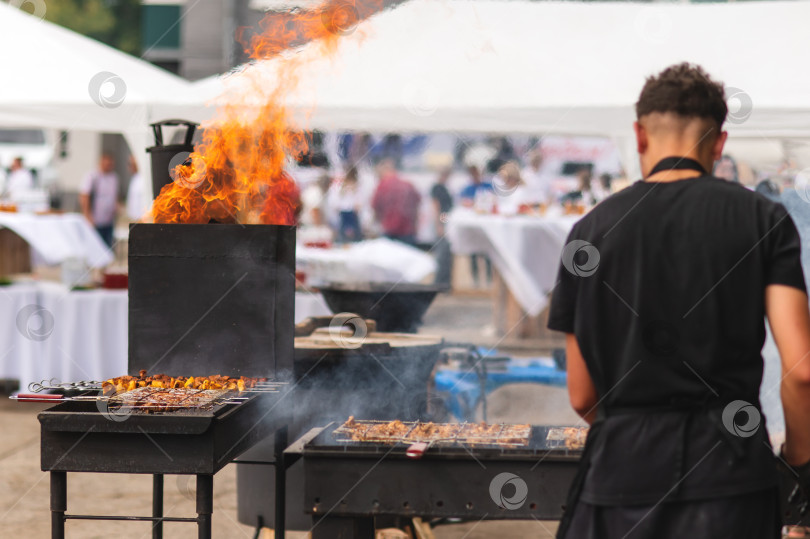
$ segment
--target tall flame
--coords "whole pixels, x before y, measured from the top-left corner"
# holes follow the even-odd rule
[[[265,17],[260,24],[261,32],[250,35],[242,28],[237,37],[251,59],[258,60],[276,57],[279,64],[275,84],[271,89],[259,84],[251,84],[250,102],[231,102],[218,108],[215,120],[204,129],[201,141],[190,156],[191,166],[180,165],[174,171],[174,181],[163,187],[153,204],[152,215],[155,223],[207,223],[213,221],[224,223],[294,224],[299,192],[293,180],[284,170],[289,156],[296,158],[307,151],[307,141],[302,129],[295,125],[285,104],[285,98],[296,90],[299,80],[298,73],[303,63],[317,57],[331,56],[336,49],[339,38],[353,28],[360,19],[381,9],[386,0],[330,0],[315,9]],[[317,55],[281,55],[288,48],[311,41],[319,47]],[[258,101],[260,110],[245,114],[246,107]],[[251,65],[240,75],[247,75]]]

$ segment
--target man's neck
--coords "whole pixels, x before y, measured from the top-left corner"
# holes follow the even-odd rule
[[[707,159],[702,158],[693,151],[687,151],[675,149],[670,151],[660,152],[656,152],[655,157],[642,160],[642,172],[645,181],[656,182],[668,182],[700,177],[704,175],[697,170],[689,169],[668,169],[660,171],[654,174],[650,174],[654,167],[663,159],[670,157],[682,157],[691,159],[698,162],[708,171],[712,169],[711,163],[706,163]]]

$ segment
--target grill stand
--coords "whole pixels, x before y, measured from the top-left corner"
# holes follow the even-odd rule
[[[286,471],[298,459],[288,457],[285,452],[288,444],[288,435],[289,428],[286,424],[275,431],[274,442],[274,461],[240,460],[232,461],[237,464],[267,466],[275,466],[275,474],[274,535],[275,539],[285,539],[286,529]],[[259,516],[257,522],[254,539],[258,539],[265,524],[263,518]]]
[[[470,448],[435,447],[419,460],[407,459],[405,451],[407,446],[357,445],[336,441],[333,427],[313,429],[287,448],[287,459],[304,458],[304,510],[312,516],[312,539],[374,539],[374,519],[384,517],[460,518],[466,520],[545,520],[560,519],[569,487],[579,466],[580,452],[554,446],[547,439],[549,427],[533,425],[531,440],[537,441],[524,448]],[[523,480],[527,496],[514,507],[504,506],[491,491],[495,478],[504,474]],[[425,488],[423,477],[431,478],[430,489]]]
[[[164,476],[160,474],[153,474],[153,498],[152,503],[153,513],[152,517],[138,516],[85,515],[75,515],[67,514],[67,472],[61,471],[50,471],[50,501],[52,521],[52,539],[65,539],[65,524],[68,519],[77,520],[95,520],[146,521],[153,522],[152,533],[152,539],[163,539],[163,522],[178,522],[197,523],[199,539],[212,539],[213,487],[213,474],[196,474],[197,489],[196,494],[197,518],[163,517],[163,490]]]

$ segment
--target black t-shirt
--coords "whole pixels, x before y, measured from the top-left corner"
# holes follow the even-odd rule
[[[708,176],[671,182],[639,182],[602,202],[574,226],[566,243],[551,306],[548,328],[575,334],[600,399],[599,407],[613,419],[603,424],[582,498],[595,503],[655,503],[672,488],[671,498],[699,498],[761,488],[774,483],[773,469],[766,464],[767,435],[763,423],[754,437],[727,436],[718,410],[737,399],[757,405],[763,370],[761,351],[766,337],[764,291],[768,284],[780,284],[806,290],[800,260],[800,237],[784,207],[737,184]],[[684,426],[684,415],[653,412],[668,407],[698,406],[710,402]],[[645,416],[628,416],[611,410],[646,410]],[[667,460],[686,458],[674,470]],[[680,444],[685,444],[682,453],[670,454]]]
[[[442,184],[435,184],[431,190],[431,197],[439,202],[440,213],[447,213],[451,211],[453,207],[453,200],[446,186]]]

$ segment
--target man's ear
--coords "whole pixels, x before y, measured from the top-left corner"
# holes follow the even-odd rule
[[[713,161],[718,161],[722,157],[725,143],[727,139],[728,135],[727,131],[721,131],[721,132],[714,142],[712,149],[712,155]]]
[[[648,140],[646,131],[642,125],[636,120],[633,124],[634,131],[636,136],[637,146],[637,151],[639,155],[643,154],[646,150],[648,146]]]

